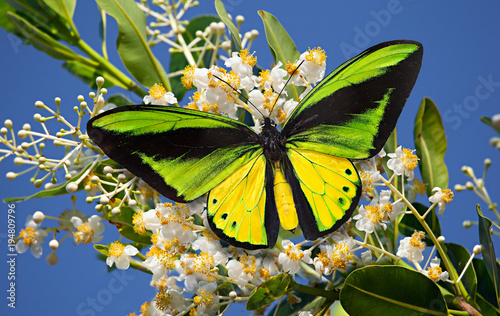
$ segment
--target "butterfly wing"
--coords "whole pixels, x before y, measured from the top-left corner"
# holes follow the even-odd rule
[[[87,125],[87,131],[92,140],[112,159],[139,177],[167,198],[179,202],[191,201],[203,195],[216,186],[247,162],[258,156],[261,148],[258,135],[245,125],[234,120],[211,114],[193,110],[161,106],[124,106],[107,111],[91,119]]]
[[[207,204],[207,217],[212,230],[222,239],[235,246],[250,249],[268,248],[274,246],[279,232],[279,221],[274,198],[272,184],[273,173],[272,168],[260,150],[259,155],[246,163],[228,177],[220,184],[210,191]]]
[[[364,159],[374,156],[380,151],[396,125],[399,116],[417,78],[420,69],[423,53],[422,45],[418,42],[401,40],[382,43],[368,49],[340,66],[316,86],[299,104],[282,128],[282,133],[287,139],[287,148],[312,150],[339,157],[355,159]]]
[[[343,64],[328,76],[313,89],[296,108],[282,128],[282,133],[287,139],[287,156],[285,167],[285,174],[292,189],[300,224],[306,238],[313,240],[335,230],[348,220],[358,203],[361,193],[361,182],[357,171],[349,159],[366,159],[378,153],[395,127],[397,120],[418,76],[423,53],[423,49],[420,43],[411,41],[393,41],[380,44],[370,48]]]

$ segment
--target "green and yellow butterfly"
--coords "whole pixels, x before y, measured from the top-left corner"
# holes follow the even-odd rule
[[[350,159],[367,159],[378,153],[395,127],[398,118],[418,76],[423,54],[422,44],[412,41],[400,40],[378,44],[344,63],[318,84],[299,104],[279,130],[269,117],[264,117],[262,130],[259,135],[243,123],[221,116],[183,108],[144,105],[119,107],[102,113],[89,121],[87,127],[89,136],[108,156],[139,177],[167,198],[179,202],[193,201],[208,192],[207,215],[212,230],[223,240],[234,246],[250,249],[273,247],[276,242],[280,225],[287,230],[294,230],[299,224],[306,239],[314,240],[337,229],[349,219],[360,198],[361,182],[357,171]]]

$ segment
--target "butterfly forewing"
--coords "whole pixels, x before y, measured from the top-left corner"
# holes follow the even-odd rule
[[[355,159],[366,159],[378,153],[395,127],[399,116],[416,80],[421,64],[423,49],[420,43],[411,41],[393,41],[380,44],[368,49],[339,67],[316,86],[299,104],[282,128],[282,133],[287,139],[287,148],[312,150],[340,157]]]
[[[191,201],[206,193],[229,176],[240,167],[256,156],[260,146],[257,134],[245,125],[234,120],[198,111],[162,106],[125,106],[105,112],[89,121],[87,128],[89,136],[109,157],[139,177],[169,199],[180,202]]]

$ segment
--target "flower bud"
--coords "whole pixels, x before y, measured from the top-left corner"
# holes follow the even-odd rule
[[[41,101],[36,101],[35,103],[35,107],[38,109],[42,109],[44,107],[44,103]]]
[[[54,239],[49,242],[49,246],[53,251],[57,250],[59,246],[59,242],[55,239]]]
[[[69,193],[73,193],[77,191],[78,189],[78,184],[74,183],[76,182],[71,182],[66,185],[66,191]]]
[[[473,249],[473,253],[476,255],[480,255],[478,254],[482,253],[482,245],[475,245]]]
[[[52,253],[47,256],[46,260],[49,265],[56,265],[58,262],[58,258],[56,254],[54,253]]]
[[[11,129],[13,125],[13,122],[9,119],[5,120],[4,123],[5,127],[8,127],[6,128]]]
[[[44,213],[40,211],[36,211],[33,215],[33,219],[36,224],[41,224],[43,222],[44,218]]]

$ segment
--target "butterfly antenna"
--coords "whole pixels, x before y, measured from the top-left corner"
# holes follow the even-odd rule
[[[251,105],[264,117],[263,113],[254,105],[253,104],[249,99],[230,84],[226,81],[219,77],[215,75],[212,75],[216,78],[227,85],[240,96],[248,103]]]
[[[276,99],[270,112],[271,113],[272,113],[276,105],[279,98],[285,89],[295,73],[304,62],[304,60],[302,60],[299,64],[293,71],[285,83],[285,84],[279,93],[277,98]]]

